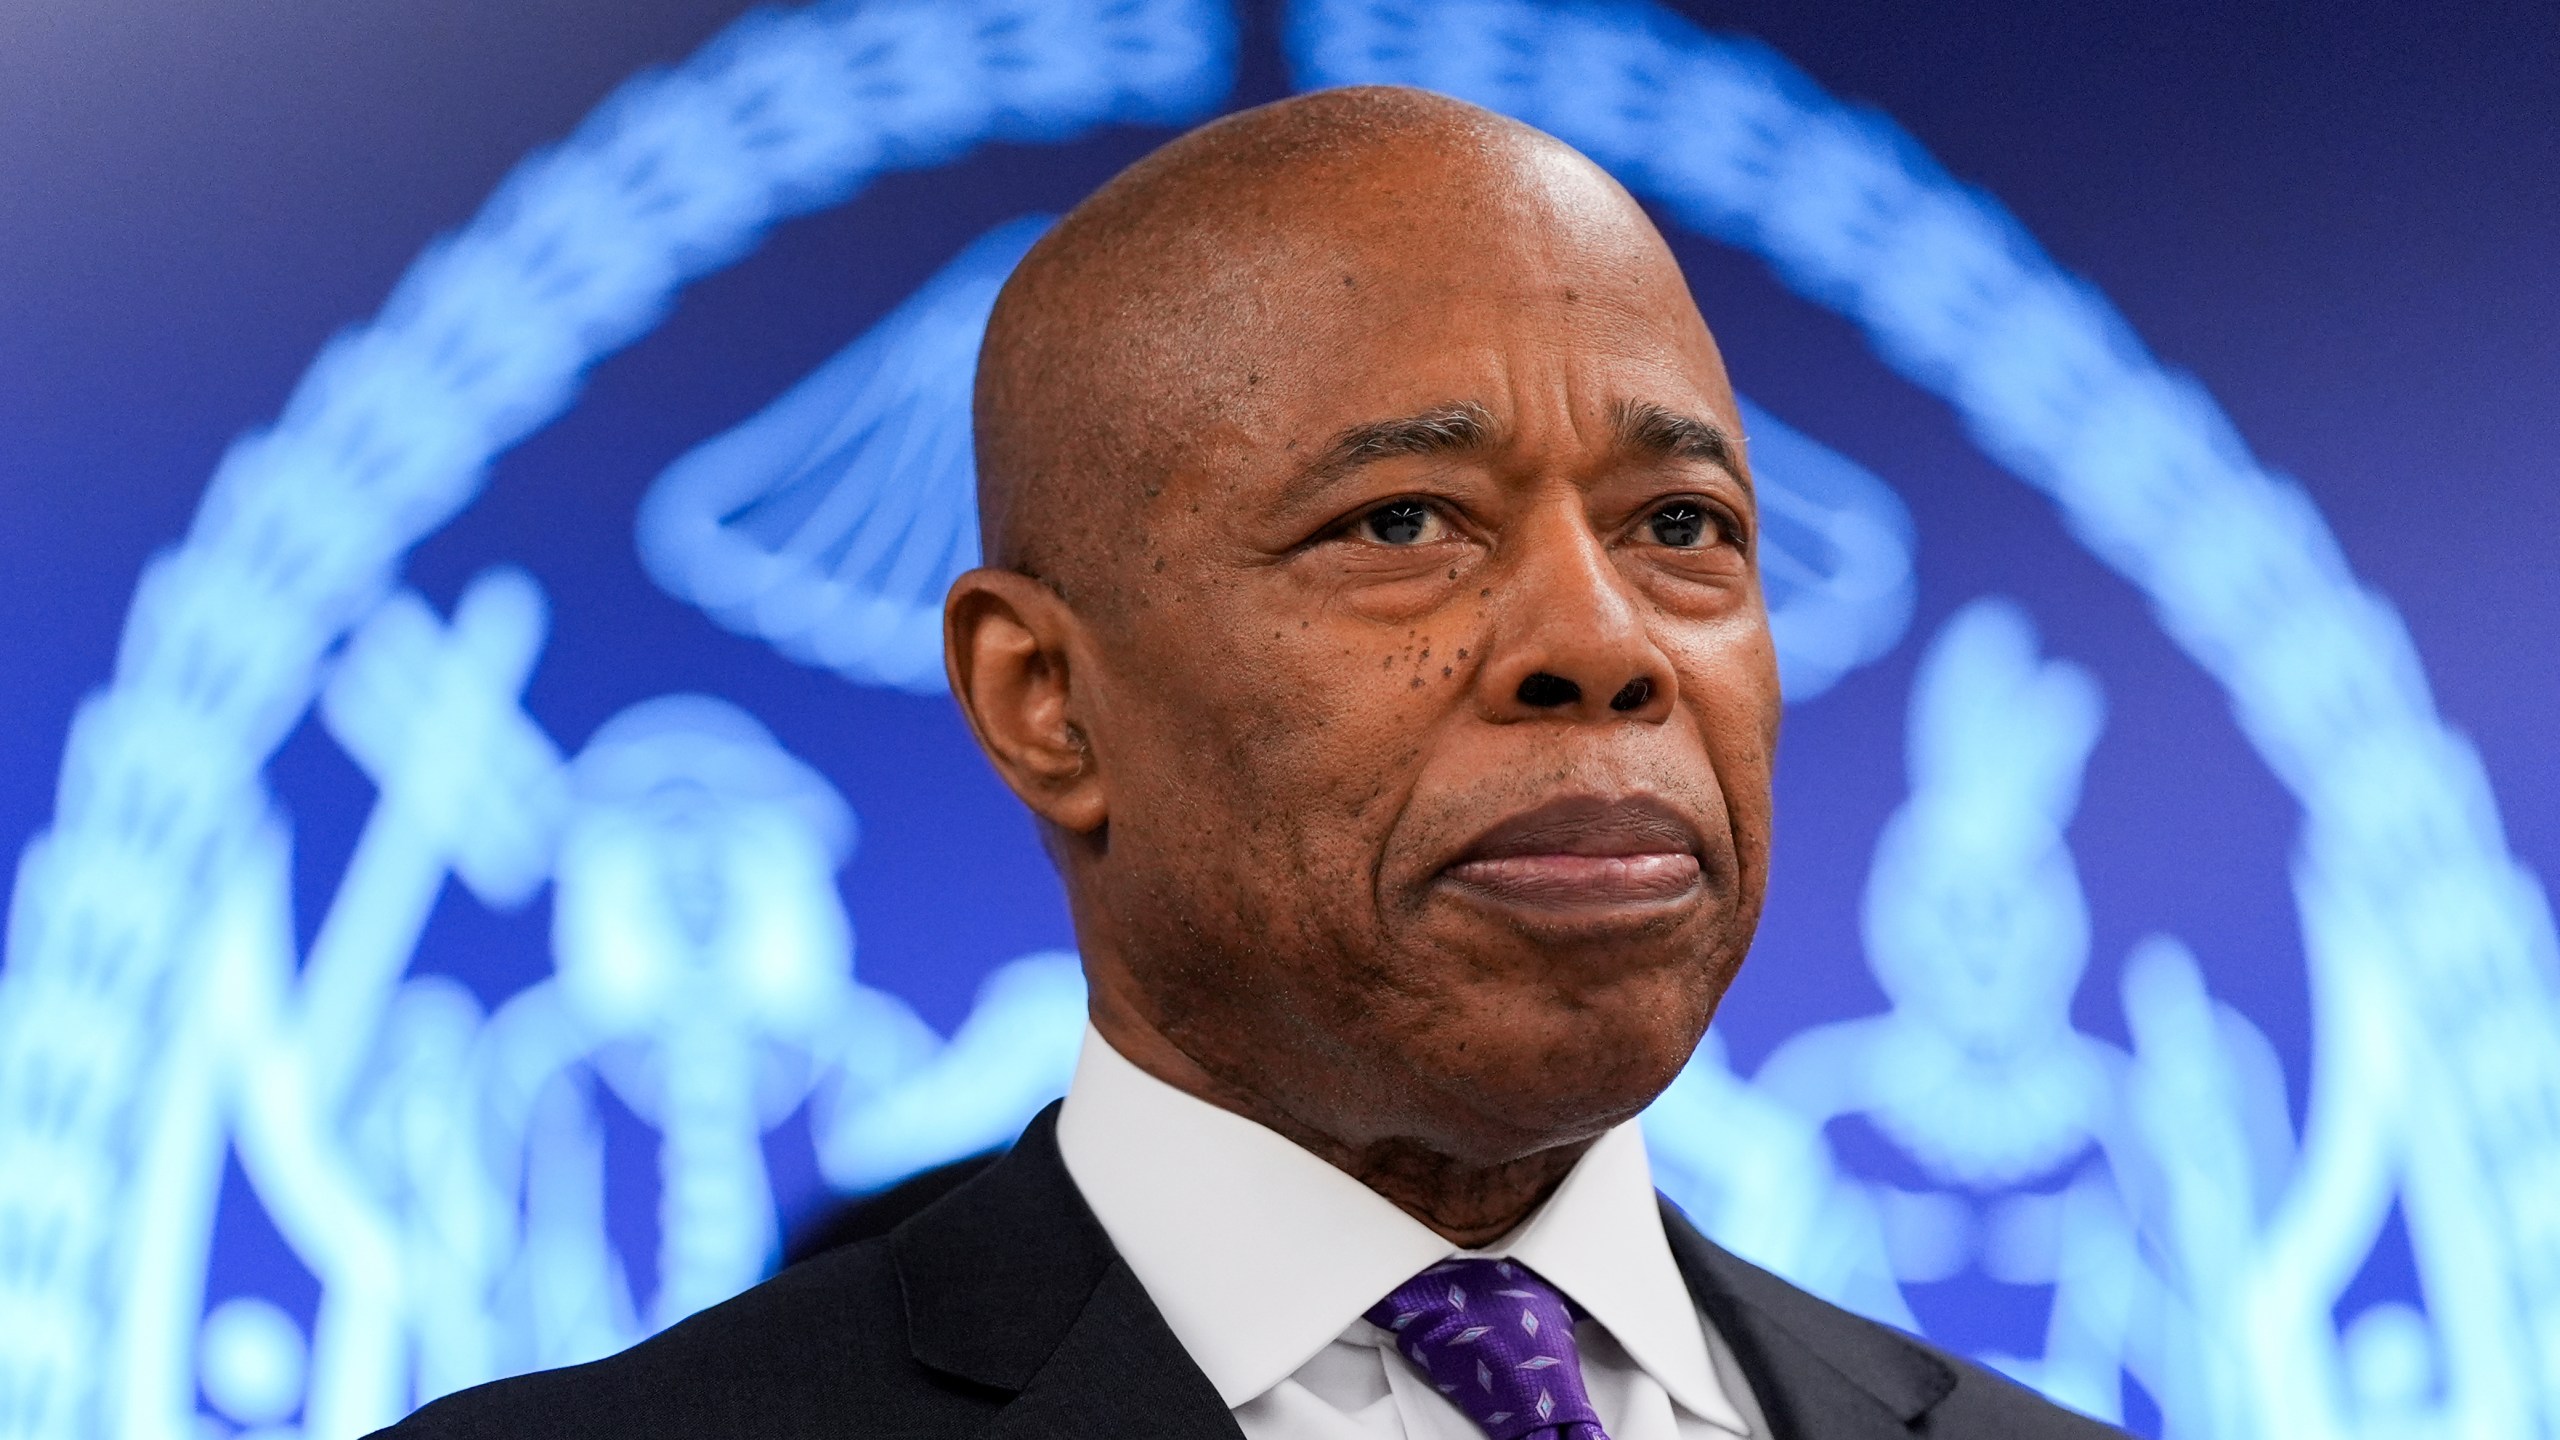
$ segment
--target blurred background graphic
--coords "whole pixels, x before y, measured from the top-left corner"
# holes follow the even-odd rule
[[[711,0],[459,0],[439,6],[23,0],[0,20],[0,831],[20,847],[0,976],[0,1437],[354,1436],[461,1385],[608,1352],[751,1284],[830,1205],[1003,1142],[1065,1083],[1084,998],[1057,883],[940,690],[938,595],[976,557],[966,405],[978,330],[1001,278],[1053,215],[1183,125],[1299,89],[1365,80],[1431,85],[1550,128],[1617,173],[1664,224],[1745,392],[1789,709],[1774,890],[1757,949],[1700,1057],[1646,1119],[1663,1188],[1742,1254],[2143,1434],[2185,1437],[2560,1436],[2560,965],[2542,879],[2560,859],[2560,756],[2548,720],[2560,622],[2560,15],[2547,6],[1856,6],[1435,0],[847,0],[751,13]]]

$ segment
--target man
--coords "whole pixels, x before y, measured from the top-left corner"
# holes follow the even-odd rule
[[[825,1254],[610,1361],[487,1387],[431,1405],[397,1433],[429,1436],[1026,1435],[1698,1440],[1702,1437],[2073,1436],[2109,1433],[2010,1384],[1824,1304],[1716,1249],[1654,1198],[1634,1117],[1684,1066],[1749,945],[1765,887],[1779,690],[1755,561],[1753,488],[1722,362],[1672,257],[1632,199],[1569,147],[1490,113],[1414,91],[1354,88],[1233,115],[1162,148],[1081,205],[1027,256],[994,310],[975,403],[986,567],[952,587],[945,626],[951,686],[991,762],[1034,813],[1065,883],[1090,981],[1092,1025],[1072,1090],[1000,1162],[880,1238]]]

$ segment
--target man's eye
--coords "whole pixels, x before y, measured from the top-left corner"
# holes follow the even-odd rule
[[[1661,506],[1648,521],[1651,534],[1657,542],[1668,547],[1685,549],[1696,548],[1706,542],[1715,523],[1700,505],[1686,501],[1674,501]]]
[[[1427,505],[1417,501],[1393,501],[1369,511],[1362,519],[1359,527],[1365,535],[1385,545],[1406,546],[1415,544],[1433,534],[1439,518]]]

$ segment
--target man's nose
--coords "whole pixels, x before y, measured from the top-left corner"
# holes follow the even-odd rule
[[[1676,697],[1676,679],[1670,662],[1646,623],[1647,604],[1614,563],[1602,539],[1578,513],[1569,520],[1557,516],[1518,539],[1518,558],[1497,594],[1492,642],[1479,693],[1492,718],[1508,721],[1537,718],[1658,720],[1668,715]]]

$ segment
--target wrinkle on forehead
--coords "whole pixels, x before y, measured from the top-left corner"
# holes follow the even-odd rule
[[[1356,87],[1309,94],[1226,117],[1165,145],[1095,192],[1034,247],[1001,291],[981,354],[974,408],[982,545],[989,564],[1041,576],[1080,606],[1112,604],[1119,566],[1145,547],[1145,505],[1215,444],[1248,443],[1281,375],[1302,373],[1336,336],[1387,323],[1453,286],[1535,287],[1587,272],[1664,284],[1661,297],[1710,357],[1713,350],[1668,250],[1634,201],[1584,156],[1539,131],[1451,98],[1395,87]]]

